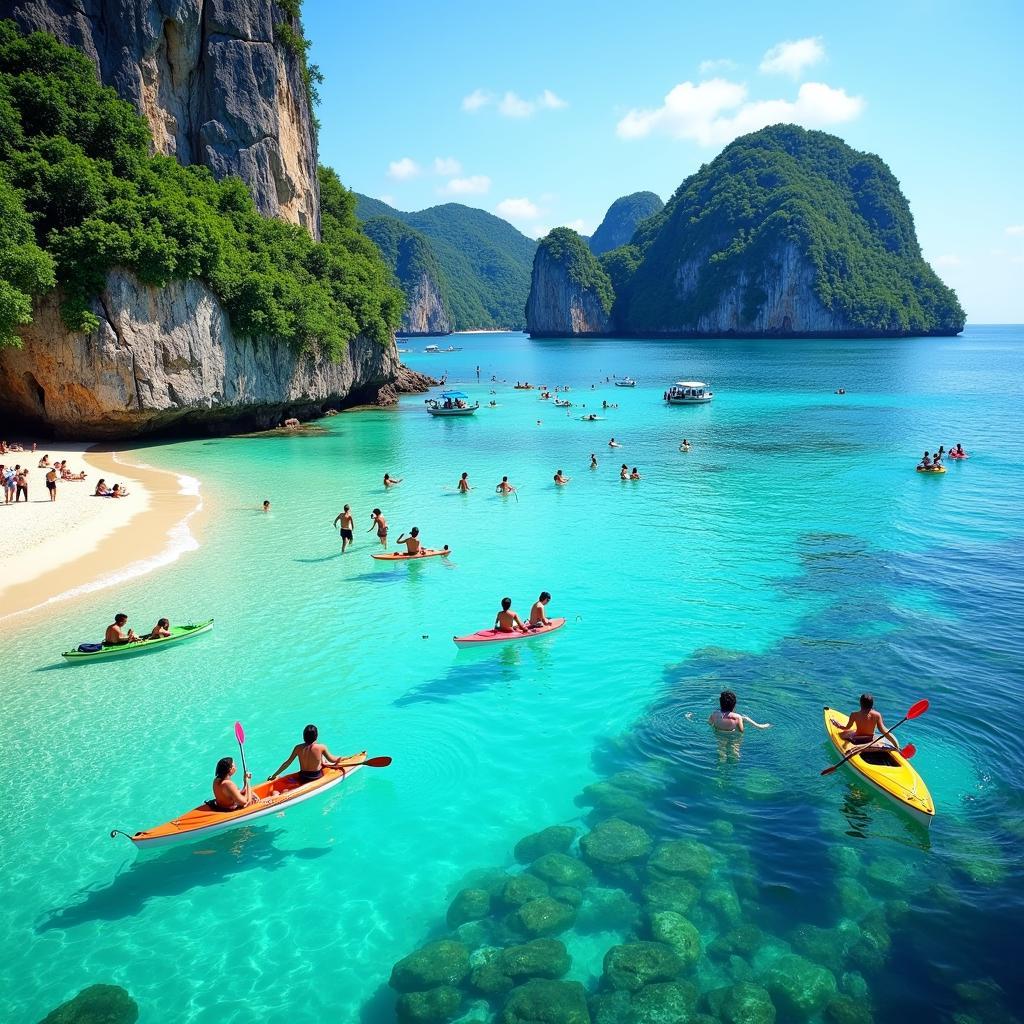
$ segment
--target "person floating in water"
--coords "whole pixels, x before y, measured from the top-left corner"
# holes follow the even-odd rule
[[[512,599],[504,596],[500,602],[501,608],[496,617],[494,627],[496,631],[507,633],[522,632],[528,632],[528,628],[521,620],[517,613],[511,609]]]
[[[515,492],[515,488],[509,483],[507,476],[503,476],[501,482],[495,487],[496,493],[506,495]]]
[[[264,500],[262,504],[262,511],[266,513],[270,511],[271,506],[271,502],[268,500]]]
[[[345,504],[341,513],[340,512],[334,521],[333,526],[337,527],[340,522],[340,536],[342,543],[342,554],[344,554],[348,546],[353,543],[354,537],[354,519],[350,511],[350,506]]]
[[[468,473],[463,471],[457,486],[458,492],[467,493],[472,489],[468,481]]]
[[[690,444],[686,438],[684,438],[679,446],[679,450],[683,452],[689,452],[691,448]]]
[[[104,646],[117,646],[137,642],[141,640],[131,628],[125,629],[128,617],[126,613],[117,613],[114,618],[114,622],[105,629]]]
[[[388,526],[385,518],[379,508],[374,508],[371,514],[371,528],[366,532],[372,532],[375,528],[382,547],[387,548],[387,544]]]
[[[637,467],[633,467],[630,475],[629,479],[633,481],[637,481],[641,480],[641,477]]]
[[[556,485],[563,486],[569,482],[571,478],[566,477],[561,469],[558,469],[553,479]]]
[[[396,486],[402,483],[402,479],[398,478],[394,478],[389,475],[389,473],[385,472],[383,480],[383,484],[385,488]]]
[[[832,724],[840,729],[840,737],[848,742],[857,745],[872,744],[876,727],[884,737],[889,733],[884,723],[881,713],[874,709],[874,702],[873,695],[865,693],[860,696],[859,703],[859,710],[851,713],[845,724],[840,724],[838,720],[832,718]]]
[[[215,771],[215,778],[212,785],[214,797],[213,803],[217,809],[226,811],[240,809],[260,800],[252,788],[250,772],[246,772],[242,791],[230,778],[237,771],[233,757],[224,757],[218,761]]]
[[[532,606],[529,619],[529,627],[532,629],[550,625],[551,621],[546,615],[546,605],[551,601],[551,594],[546,591],[542,591],[537,600]]]
[[[598,460],[595,453],[591,453],[590,458],[590,469],[598,469]]]
[[[629,472],[627,464],[623,463],[620,469],[620,480],[625,481],[629,479]]]
[[[759,729],[766,729],[771,727],[770,723],[761,724],[746,716],[740,714],[735,711],[737,700],[736,694],[730,690],[723,690],[719,696],[720,708],[709,716],[708,723],[718,732],[744,732],[744,721]]]
[[[324,765],[339,765],[345,758],[332,755],[326,746],[318,741],[318,729],[316,725],[310,724],[303,729],[303,742],[295,746],[288,757],[274,773],[267,780],[274,781],[297,757],[299,764],[299,777],[301,782],[311,782],[322,777]]]
[[[406,544],[407,550],[407,555],[412,556],[421,554],[422,546],[419,537],[419,528],[414,526],[411,530],[408,536],[401,534],[395,543],[400,544]]]
[[[621,445],[613,436],[608,443],[608,446],[614,448],[621,447]]]

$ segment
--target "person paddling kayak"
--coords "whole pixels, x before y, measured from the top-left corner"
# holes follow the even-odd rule
[[[419,537],[419,527],[413,527],[408,536],[400,534],[396,542],[398,544],[405,544],[407,548],[407,553],[409,556],[420,555],[422,547]]]
[[[884,736],[888,730],[879,711],[874,709],[874,702],[873,695],[864,692],[859,699],[859,710],[851,713],[845,724],[840,724],[838,720],[832,719],[833,723],[840,731],[840,738],[857,745],[865,745],[873,742],[876,727]]]
[[[260,800],[252,788],[250,772],[246,772],[243,789],[239,790],[237,786],[230,778],[237,770],[233,757],[225,757],[218,760],[213,787],[214,798],[212,802],[217,809],[228,811],[245,807]]]
[[[316,725],[310,724],[303,729],[303,742],[294,746],[289,756],[267,780],[273,781],[298,757],[300,770],[299,775],[301,782],[313,781],[322,777],[324,765],[337,765],[343,761],[344,757],[337,757],[330,753],[325,744],[318,742],[318,729]]]
[[[136,635],[132,629],[126,627],[128,617],[126,613],[117,613],[114,618],[114,622],[105,629],[104,646],[119,646],[125,644],[138,642],[141,638]]]
[[[737,696],[732,690],[725,690],[720,693],[720,709],[709,716],[708,723],[718,732],[744,732],[744,721],[759,729],[771,728],[770,723],[762,724],[756,722],[752,719],[736,712]]]

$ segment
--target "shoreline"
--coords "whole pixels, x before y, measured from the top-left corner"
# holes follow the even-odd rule
[[[197,549],[196,518],[204,508],[200,481],[185,473],[154,468],[141,461],[130,460],[107,446],[66,445],[49,449],[54,458],[69,458],[76,470],[81,462],[89,476],[82,482],[59,482],[57,503],[47,501],[43,470],[35,467],[44,451],[11,453],[4,457],[31,466],[33,500],[23,512],[34,514],[32,521],[19,523],[11,518],[21,512],[12,506],[0,509],[4,514],[5,571],[0,582],[0,623],[10,630],[26,627],[38,612],[167,566],[184,554]],[[121,501],[92,497],[98,478],[125,482],[130,495]],[[60,515],[48,514],[55,508]]]

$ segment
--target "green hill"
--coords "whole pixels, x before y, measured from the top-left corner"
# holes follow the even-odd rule
[[[618,329],[632,333],[775,333],[952,334],[960,332],[966,318],[954,292],[944,285],[921,255],[909,206],[894,175],[878,156],[856,151],[835,136],[790,125],[776,125],[734,140],[717,158],[683,183],[663,210],[640,225],[630,245],[606,255],[602,261],[618,292],[614,315]],[[783,317],[780,290],[793,311]]]
[[[445,303],[452,315],[454,330],[487,327],[522,328],[525,322],[524,309],[529,289],[532,264],[537,244],[503,220],[485,211],[456,204],[446,204],[411,213],[397,210],[378,200],[357,194],[356,216],[363,221],[384,217],[398,221],[417,231],[428,240],[440,270],[439,281]]]
[[[600,225],[589,240],[590,249],[596,255],[600,255],[625,244],[629,243],[640,223],[663,209],[664,203],[654,192],[642,191],[619,198],[612,203]]]

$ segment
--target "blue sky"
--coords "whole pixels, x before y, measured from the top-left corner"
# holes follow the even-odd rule
[[[833,132],[856,148],[877,153],[891,166],[909,200],[924,253],[946,282],[956,288],[972,322],[1024,322],[1024,4],[983,0],[978,3],[898,0],[852,4],[703,2],[522,2],[513,6],[475,2],[340,4],[335,0],[305,0],[304,23],[312,44],[311,59],[323,69],[320,154],[348,186],[409,211],[452,200],[500,214],[531,236],[563,223],[591,233],[615,197],[649,189],[667,199],[684,178],[712,159],[730,139],[773,121],[788,120]]]

